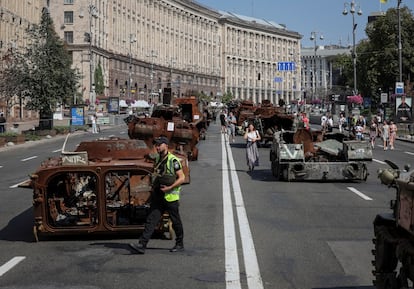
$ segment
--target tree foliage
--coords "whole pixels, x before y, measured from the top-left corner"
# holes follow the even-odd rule
[[[380,87],[383,91],[387,91],[395,86],[395,82],[399,81],[399,58],[398,15],[398,10],[394,8],[388,10],[384,17],[379,17],[372,24],[367,26],[366,32],[368,37],[368,42],[359,45],[361,52],[358,69],[361,69],[361,79],[366,85],[360,89],[367,95],[373,95]],[[402,77],[403,81],[413,79],[414,73],[414,40],[412,36],[414,33],[414,19],[412,13],[407,7],[400,8],[402,51]],[[370,72],[365,74],[365,70]]]
[[[21,96],[24,100],[27,109],[38,111],[42,114],[51,114],[55,109],[58,104],[68,104],[72,103],[78,87],[79,73],[75,70],[71,68],[72,60],[63,43],[55,32],[53,22],[47,10],[43,8],[40,25],[34,25],[27,30],[28,37],[31,41],[24,51],[17,51],[13,53],[10,63],[3,72],[3,78],[0,84],[0,93],[9,97],[17,95]]]
[[[97,95],[103,95],[104,93],[105,86],[104,85],[104,81],[103,72],[101,64],[101,63],[99,60],[97,68],[95,70],[94,75],[95,91]]]

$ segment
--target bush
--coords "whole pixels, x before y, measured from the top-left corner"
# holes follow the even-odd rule
[[[70,126],[54,126],[53,128],[56,132],[56,134],[66,134],[70,132]]]
[[[0,136],[5,137],[13,137],[19,135],[18,133],[9,131],[9,132],[0,133]]]

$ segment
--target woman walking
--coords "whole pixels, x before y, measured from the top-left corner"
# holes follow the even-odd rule
[[[378,133],[378,127],[377,122],[376,124],[374,117],[371,121],[370,128],[370,140],[372,148],[373,150],[375,146],[375,141],[377,137]]]
[[[388,149],[389,133],[389,126],[386,120],[384,120],[382,128],[382,132],[383,144],[384,150],[386,150]]]
[[[256,130],[253,124],[249,124],[248,128],[246,130],[244,135],[244,139],[247,140],[246,151],[246,155],[247,163],[249,171],[253,171],[254,167],[259,165],[259,154],[257,145],[257,141],[260,141],[261,139],[259,132]]]
[[[394,150],[394,145],[396,138],[397,128],[396,124],[392,121],[390,121],[389,130],[389,141],[390,149],[393,150]]]

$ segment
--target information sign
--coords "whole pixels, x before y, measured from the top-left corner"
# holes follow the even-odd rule
[[[277,65],[277,70],[280,71],[292,71],[296,70],[296,66],[295,62],[278,62]]]

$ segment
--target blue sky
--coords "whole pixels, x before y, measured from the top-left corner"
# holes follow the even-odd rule
[[[295,31],[303,35],[302,41],[302,45],[309,48],[315,44],[309,40],[312,31],[316,31],[324,37],[324,41],[317,40],[318,45],[340,44],[345,45],[352,45],[352,17],[350,13],[345,16],[341,14],[344,9],[344,3],[350,4],[351,0],[346,1],[336,0],[194,0],[194,1],[211,8],[267,20],[286,25],[287,29]],[[360,6],[363,13],[360,17],[355,12],[355,21],[358,25],[356,31],[356,42],[366,37],[364,32],[368,17],[372,12],[385,11],[392,7],[396,7],[398,0],[388,0],[386,4],[380,4],[380,0],[356,0],[355,3]],[[410,8],[413,13],[414,9],[414,0],[402,0],[401,7],[406,6]],[[347,7],[349,12],[349,4]]]

